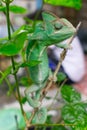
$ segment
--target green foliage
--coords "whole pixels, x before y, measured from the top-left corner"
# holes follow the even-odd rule
[[[21,26],[11,34],[11,39],[15,39],[17,36],[18,35],[22,34],[23,33],[28,33],[28,30],[30,30],[29,26],[25,25],[23,25]],[[0,38],[0,45],[6,43],[7,41],[5,40],[8,40],[8,37],[2,37],[4,38]]]
[[[14,36],[16,37],[10,40],[5,40],[0,42],[0,55],[2,55],[11,56],[16,55],[20,52],[24,45],[24,43],[27,37],[27,32],[22,32],[16,36]],[[3,43],[4,43],[4,44],[3,45]]]
[[[10,8],[9,8],[11,12],[16,13],[18,13],[22,14],[27,12],[27,10],[23,7],[16,5],[10,5]]]
[[[26,87],[28,87],[32,84],[32,80],[28,77],[22,77],[20,80],[20,84],[21,84]]]
[[[62,109],[62,116],[66,124],[70,124],[72,129],[74,129],[78,126],[79,127],[85,127],[87,123],[87,113],[85,104],[81,100],[80,94],[77,92],[76,91],[73,87],[65,85],[65,86],[62,87],[61,92],[63,99],[66,101],[64,107]]]
[[[73,103],[75,103],[81,101],[81,97],[80,93],[77,92],[72,86],[68,85],[64,85],[61,89],[61,94],[63,98],[66,102]]]
[[[41,61],[35,60],[30,60],[32,61],[22,63],[20,66],[21,67],[32,67],[37,65],[41,63]]]
[[[23,97],[21,100],[22,104],[25,104],[27,100],[26,97]]]
[[[10,4],[9,9],[12,13],[21,14],[28,12],[27,11],[25,8],[17,5],[11,5]],[[0,11],[2,11],[6,12],[6,6],[0,6]]]
[[[66,79],[66,75],[64,73],[60,72],[59,72],[57,76],[57,81],[60,82],[65,80]]]
[[[80,0],[67,0],[69,1],[65,0],[45,0],[43,1],[49,4],[61,6],[72,7],[78,10],[79,9],[80,9],[82,5],[82,1]]]
[[[0,76],[1,74],[0,79],[0,85],[3,81],[11,72],[12,67],[9,67],[3,72],[0,71]]]
[[[62,112],[63,117],[65,122],[71,124],[76,125],[80,124],[78,125],[86,125],[87,121],[87,115],[86,117],[87,114],[86,109],[84,107],[83,103],[75,103],[77,104],[72,103],[74,104],[67,104],[63,107]]]
[[[22,114],[20,110],[18,109],[14,109],[10,108],[12,109],[6,109],[0,110],[0,130],[14,130],[21,129],[25,127],[25,122]],[[15,117],[15,116],[17,116],[17,123]],[[18,122],[18,126],[17,124]]]

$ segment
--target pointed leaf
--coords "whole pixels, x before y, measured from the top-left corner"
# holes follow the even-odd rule
[[[27,8],[26,10],[24,7],[16,5],[10,5],[10,11],[14,13],[18,13],[22,14],[27,12]]]
[[[32,31],[32,27],[28,25],[23,25],[21,26],[16,30],[12,33],[11,37],[12,39],[16,37],[18,36],[16,35],[20,35],[22,33],[31,33]],[[0,45],[2,42],[6,42],[7,39],[8,41],[8,37],[2,37],[4,38],[0,38]]]
[[[59,72],[57,76],[57,80],[58,82],[65,81],[63,80],[67,77],[66,76],[64,73],[60,72]]]
[[[27,10],[23,7],[16,5],[10,5],[9,8],[10,11],[14,13],[17,13],[22,14],[27,12]],[[6,6],[1,6],[0,9],[0,11],[2,11],[6,12]]]
[[[86,113],[87,115],[86,109],[85,109],[83,104],[82,103],[78,103],[76,104],[69,104],[65,105],[62,109],[62,116],[65,122],[71,124],[78,124],[85,125],[87,122],[87,118]]]
[[[25,98],[24,96],[21,100],[22,104],[26,104],[25,103],[27,100],[26,96]]]
[[[13,67],[9,67],[3,72],[0,71],[1,76],[0,77],[0,85],[6,77],[11,73],[11,68]]]
[[[80,93],[77,92],[72,86],[68,85],[64,85],[61,89],[61,94],[63,98],[64,99],[66,99],[64,100],[71,103],[75,103],[80,101],[81,100],[81,96]]]
[[[17,55],[23,47],[24,45],[25,39],[26,41],[27,33],[25,32],[23,32],[21,33],[15,37],[15,38],[10,41],[7,40],[7,42],[5,42],[5,44],[0,43],[0,55],[4,55],[9,56]]]
[[[20,66],[21,67],[32,67],[37,65],[42,62],[37,60],[33,60],[31,61],[22,63]]]
[[[82,1],[80,0],[67,0],[69,1],[65,0],[44,0],[44,2],[49,4],[62,6],[71,7],[72,7],[78,10],[79,9],[80,9],[82,5]]]

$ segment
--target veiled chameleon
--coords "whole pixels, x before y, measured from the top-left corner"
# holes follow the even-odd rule
[[[58,47],[65,48],[69,46],[61,44],[61,42],[69,38],[75,33],[75,29],[70,22],[65,19],[60,19],[55,15],[49,12],[44,12],[42,13],[43,21],[37,24],[36,25],[34,30],[33,33],[29,34],[29,43],[27,49],[27,54],[26,52],[27,57],[27,61],[37,60],[41,61],[38,65],[31,67],[29,67],[29,70],[30,76],[34,83],[32,86],[25,90],[25,93],[27,100],[31,106],[35,108],[35,107],[39,107],[40,103],[39,104],[40,93],[41,89],[45,87],[46,82],[49,76],[49,69],[48,62],[47,51],[47,47],[51,45],[56,45]],[[33,93],[34,91],[34,95],[33,97],[29,94]]]

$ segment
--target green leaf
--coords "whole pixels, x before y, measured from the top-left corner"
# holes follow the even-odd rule
[[[32,27],[28,25],[23,25],[19,27],[16,31],[12,33],[11,37],[12,39],[16,37],[18,36],[16,35],[20,35],[22,33],[31,33],[32,31]],[[7,41],[5,40],[8,40],[8,37],[3,37],[5,38],[0,38],[0,44]]]
[[[77,9],[77,10],[81,8],[82,4],[82,1],[80,0],[44,0],[44,2],[49,4],[56,5],[57,7],[57,5],[61,6],[70,7]]]
[[[14,13],[18,13],[22,14],[28,12],[26,11],[28,10],[23,7],[16,5],[10,5],[10,11]]]
[[[21,101],[23,105],[27,100],[26,97],[23,97]]]
[[[52,115],[48,114],[46,121],[47,124],[52,124],[53,123],[52,120]]]
[[[26,30],[27,26],[28,25],[23,25],[19,27],[16,31],[12,33],[11,37],[13,38],[20,34],[20,33],[28,31]]]
[[[21,67],[32,67],[37,65],[42,62],[37,60],[33,60],[31,61],[22,63],[20,66]]]
[[[5,41],[5,44],[1,44],[3,43],[3,40],[0,44],[0,55],[4,55],[9,56],[17,55],[20,51],[22,48],[23,50],[24,43],[26,39],[27,35],[27,33],[26,32],[22,32],[19,34],[14,38],[10,41],[9,40]]]
[[[12,109],[6,109],[0,110],[0,130],[12,130],[23,129],[25,126],[25,122],[23,116],[21,112],[22,111],[18,109],[14,109],[10,108]],[[15,117],[15,116],[17,116],[17,123]]]
[[[22,84],[24,86],[29,86],[33,83],[31,79],[28,77],[29,78],[25,77],[22,77],[20,80],[20,84]]]
[[[17,13],[20,14],[26,13],[27,11],[25,8],[17,5],[10,5],[9,8],[10,11],[17,14]],[[1,6],[0,9],[0,11],[2,11],[6,12],[6,6]]]
[[[58,72],[57,79],[58,82],[64,81],[65,78],[66,80],[66,75],[64,73],[60,72]]]
[[[0,11],[5,11],[6,9],[6,7],[4,6],[0,6]]]
[[[0,77],[0,85],[3,81],[11,72],[12,67],[9,67],[3,72],[0,71],[1,76]]]
[[[64,85],[61,89],[61,94],[64,100],[71,103],[75,103],[80,101],[81,100],[81,96],[80,93],[77,92],[72,86],[68,85]]]
[[[69,104],[65,105],[62,109],[62,116],[64,120],[66,123],[78,125],[78,124],[81,125],[85,125],[87,122],[87,115],[86,117],[87,113],[85,109],[83,104],[82,103],[78,103],[76,104]]]

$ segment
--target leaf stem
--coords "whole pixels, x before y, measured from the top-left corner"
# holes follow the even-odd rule
[[[6,8],[7,12],[6,13],[7,23],[8,35],[8,39],[11,40],[11,35],[10,26],[9,13],[9,3],[6,3]]]
[[[10,91],[11,91],[12,86],[6,76],[5,78],[4,78],[8,86]],[[1,71],[0,70],[0,74],[4,77],[4,73]]]

